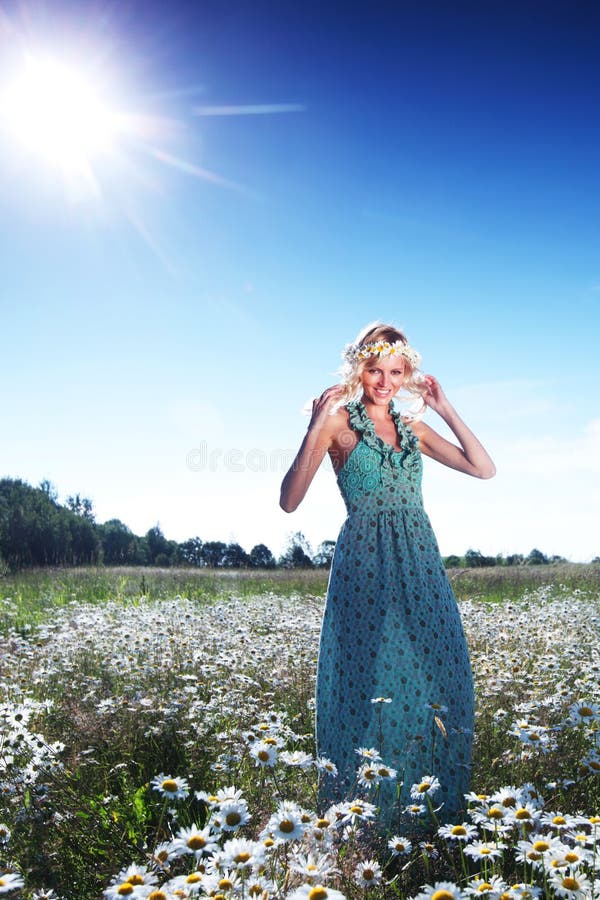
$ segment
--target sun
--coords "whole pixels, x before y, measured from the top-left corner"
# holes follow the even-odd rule
[[[102,85],[93,82],[88,74],[82,69],[50,57],[28,55],[0,90],[0,118],[4,131],[9,133],[20,152],[60,170],[63,176],[72,181],[82,180],[92,187],[95,181],[94,166],[101,158],[114,154],[125,120],[103,95]]]

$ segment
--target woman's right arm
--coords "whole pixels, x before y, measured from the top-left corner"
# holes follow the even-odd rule
[[[285,512],[293,512],[303,500],[315,474],[331,446],[338,427],[335,416],[331,416],[330,411],[335,402],[340,399],[343,389],[340,384],[326,390],[318,399],[314,400],[311,419],[307,432],[296,456],[281,485],[280,506]]]

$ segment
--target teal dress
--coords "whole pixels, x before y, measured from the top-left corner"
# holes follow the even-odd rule
[[[423,508],[421,488],[422,460],[416,437],[390,403],[390,411],[399,436],[399,452],[379,438],[362,402],[347,404],[350,427],[358,433],[359,441],[336,478],[348,512],[337,542],[330,576],[319,648],[316,698],[317,751],[337,764],[338,777],[325,776],[319,788],[322,805],[362,794],[376,803],[385,826],[411,828],[402,809],[417,802],[409,796],[412,785],[433,774],[441,784],[431,799],[441,821],[452,821],[465,806],[464,793],[468,790],[474,715],[474,699],[471,667],[460,616],[429,519]],[[384,781],[362,792],[355,777],[361,762],[357,748],[377,749],[386,765],[397,770],[397,782]],[[391,703],[372,703],[377,698],[391,699]]]

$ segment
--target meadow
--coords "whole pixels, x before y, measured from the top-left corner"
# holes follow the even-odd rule
[[[400,835],[377,827],[377,793],[387,766],[376,754],[356,760],[363,773],[352,795],[332,809],[317,809],[317,779],[334,778],[329,761],[314,757],[314,686],[316,657],[327,573],[319,570],[236,571],[129,569],[42,570],[0,578],[0,893],[29,900],[149,897],[153,900],[209,895],[219,900],[283,897],[334,900],[363,897],[461,900],[481,894],[490,900],[596,896],[600,823],[600,565],[559,565],[450,571],[467,634],[476,684],[477,710],[472,783],[461,821],[439,826],[434,772],[424,772]],[[444,729],[443,712],[431,697],[432,727]]]

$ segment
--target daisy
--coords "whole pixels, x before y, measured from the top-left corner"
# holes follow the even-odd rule
[[[338,770],[336,765],[332,761],[325,757],[318,757],[315,761],[315,765],[318,771],[327,774],[334,776],[338,775]]]
[[[544,861],[550,853],[563,847],[559,839],[555,837],[550,837],[543,835],[526,840],[522,840],[517,843],[518,851],[516,857],[517,861],[522,862],[526,862],[537,868],[544,866]]]
[[[578,846],[574,847],[567,846],[558,842],[549,855],[547,862],[547,867],[549,871],[565,868],[573,868],[593,862],[593,854],[584,848]]]
[[[11,834],[11,831],[6,824],[0,822],[0,844],[5,844],[9,842]]]
[[[290,861],[289,868],[293,871],[297,872],[311,880],[316,878],[322,880],[332,875],[337,874],[337,870],[333,864],[331,859],[327,854],[318,855],[310,853],[307,855],[303,854],[299,854]]]
[[[431,796],[440,788],[440,783],[435,776],[423,776],[420,782],[414,784],[411,788],[410,795],[412,799],[417,800],[421,799],[424,795]]]
[[[459,886],[452,882],[437,882],[433,885],[425,885],[424,889],[416,896],[415,900],[463,900],[464,895]]]
[[[537,809],[532,803],[528,802],[509,811],[509,820],[513,825],[517,825],[526,830],[533,829],[540,818],[542,814],[541,810]]]
[[[295,890],[287,896],[287,900],[346,900],[345,896],[339,891],[324,886],[320,884],[315,885],[309,884],[305,884]]]
[[[478,834],[478,830],[476,826],[466,823],[453,825],[443,825],[438,830],[439,835],[447,839],[466,843],[470,841]]]
[[[198,893],[204,889],[206,874],[198,870],[195,870],[187,875],[176,876],[168,882],[169,889],[173,892],[173,896],[185,896]],[[183,893],[178,895],[176,891],[182,891]]]
[[[172,852],[174,856],[180,856],[186,854],[193,854],[198,861],[203,855],[211,853],[218,849],[217,837],[212,832],[210,826],[200,828],[194,824],[186,828],[181,828],[171,843]]]
[[[521,805],[524,800],[521,790],[514,786],[505,786],[498,790],[489,798],[491,803],[495,805],[496,804],[508,808],[514,808]]]
[[[285,842],[301,839],[307,829],[308,823],[304,821],[303,811],[295,803],[288,801],[282,801],[277,810],[271,817],[266,827],[266,831],[271,834],[276,841]]]
[[[228,800],[221,805],[218,811],[214,813],[211,822],[217,827],[223,831],[234,832],[246,824],[251,818],[246,801],[242,799],[236,800]]]
[[[365,760],[380,761],[381,759],[380,753],[374,748],[358,747],[360,748],[355,749],[355,753],[357,754]]]
[[[408,855],[412,849],[412,845],[410,841],[395,834],[388,842],[387,846],[391,851],[393,856]]]
[[[126,868],[121,870],[116,877],[115,881],[122,882],[128,882],[135,886],[156,884],[157,880],[157,876],[151,872],[144,866],[139,866],[134,863]]]
[[[582,723],[589,724],[594,721],[600,719],[600,706],[596,704],[587,702],[582,700],[578,700],[569,707],[568,713],[574,723],[578,724]]]
[[[0,893],[7,893],[24,886],[24,881],[20,874],[14,873],[6,873],[0,872]]]
[[[312,755],[299,750],[295,750],[293,751],[282,751],[280,754],[280,759],[287,765],[303,769],[307,769],[311,767],[314,761]]]
[[[578,823],[577,817],[565,814],[549,812],[542,814],[540,821],[541,824],[546,825],[560,832],[575,828]]]
[[[370,763],[364,763],[357,771],[357,778],[358,784],[362,787],[371,787],[379,783],[381,779],[374,764]]]
[[[151,782],[151,787],[165,797],[171,799],[185,799],[189,794],[189,783],[183,778],[179,777],[167,776],[162,773],[153,778]]]
[[[382,875],[382,871],[378,862],[372,859],[368,859],[358,865],[354,871],[354,875],[357,882],[361,887],[368,888],[373,888],[381,881]]]
[[[426,809],[425,804],[413,804],[404,808],[402,812],[414,817],[425,814]]]
[[[256,842],[245,838],[233,838],[224,843],[221,857],[224,867],[231,868],[240,871],[246,871],[251,868],[258,868],[264,859],[264,847],[260,842]]]
[[[488,880],[478,877],[474,878],[465,889],[465,893],[473,897],[483,896],[489,900],[498,900],[506,890],[507,886],[500,876],[493,876]]]
[[[373,803],[356,799],[345,804],[341,804],[342,818],[342,824],[347,824],[356,825],[358,822],[367,820],[374,817],[377,811]]]
[[[516,900],[536,900],[542,895],[542,889],[534,885],[518,883],[510,887],[507,892],[508,896]]]
[[[273,767],[277,762],[278,756],[277,747],[264,741],[257,741],[250,747],[250,755],[254,760],[256,766],[263,767]]]
[[[551,884],[556,894],[560,897],[577,898],[582,900],[591,896],[591,883],[588,878],[583,872],[578,872],[567,875],[562,872],[554,872],[551,878]]]
[[[464,853],[475,859],[493,859],[501,857],[504,849],[505,845],[499,842],[487,841],[475,841],[464,848]]]

